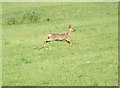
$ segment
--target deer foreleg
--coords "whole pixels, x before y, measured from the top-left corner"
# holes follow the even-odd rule
[[[66,40],[66,41],[70,46],[71,44],[72,46],[71,41]]]
[[[79,44],[79,42],[73,41],[71,41],[73,45],[74,44]]]

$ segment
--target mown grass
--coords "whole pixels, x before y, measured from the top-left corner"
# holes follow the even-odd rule
[[[118,37],[117,35],[118,31],[117,27],[118,23],[117,18],[117,3],[3,3],[3,85],[30,86],[30,85],[39,86],[44,86],[48,85],[57,86],[63,86],[67,85],[72,86],[72,85],[77,86],[113,86],[118,85],[118,42],[117,44]],[[47,44],[46,48],[42,49],[37,49],[38,46],[43,43],[44,39],[46,38],[48,33],[65,33],[69,24],[71,24],[76,31],[71,34],[73,40],[78,42],[81,44],[75,44],[71,47],[65,42],[52,42]],[[40,21],[34,22],[29,22],[28,20],[21,24],[22,23],[12,24],[10,25],[6,22],[10,21],[7,18],[12,15],[16,16],[16,20],[21,20],[22,18],[21,14],[27,10],[32,11],[37,11],[39,14]]]

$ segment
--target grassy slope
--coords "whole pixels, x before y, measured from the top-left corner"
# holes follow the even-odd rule
[[[4,24],[3,27],[3,85],[69,85],[92,86],[117,85],[118,77],[117,78],[118,70],[117,72],[118,56],[117,49],[118,47],[117,42],[118,38],[117,33],[117,3],[3,3],[3,14],[9,16],[9,14],[18,14],[25,11],[27,9],[39,9],[41,12],[41,19],[45,19],[49,18],[50,21],[43,20],[38,23],[28,23],[24,24],[10,25]],[[43,42],[49,32],[62,33],[66,32],[67,27],[70,23],[77,32],[72,33],[72,39],[81,43],[79,44],[74,44],[73,47],[69,47],[66,42],[55,42],[47,44],[46,48],[39,50],[34,48]],[[6,20],[3,15],[3,21]]]

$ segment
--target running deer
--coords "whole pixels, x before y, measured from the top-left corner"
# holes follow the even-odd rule
[[[54,41],[65,41],[69,44],[71,45],[71,41],[70,36],[71,32],[72,32],[76,31],[70,26],[72,25],[69,25],[68,30],[68,32],[64,34],[48,34],[47,38],[44,42],[43,46],[40,48],[44,48],[46,43]]]

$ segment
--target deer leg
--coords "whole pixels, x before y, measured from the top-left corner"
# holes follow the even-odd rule
[[[49,39],[48,39],[46,40],[45,40],[41,48],[44,48],[46,44],[47,43],[53,41]]]
[[[70,44],[70,41],[65,41],[69,44]]]
[[[66,42],[70,45],[72,45],[70,41],[66,40]]]
[[[72,44],[78,44],[80,43],[72,40],[71,39]]]
[[[44,48],[46,43],[46,41],[44,41],[43,46],[42,44],[41,48]]]

